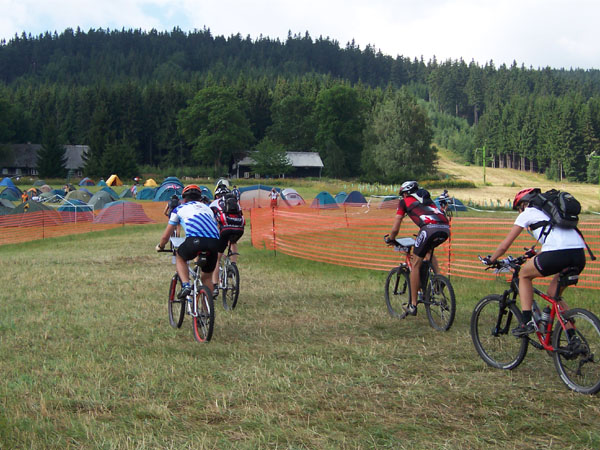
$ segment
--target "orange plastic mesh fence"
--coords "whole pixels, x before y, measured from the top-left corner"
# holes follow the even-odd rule
[[[123,202],[98,211],[90,212],[83,212],[46,210],[16,214],[9,214],[0,216],[0,245],[23,242],[59,236],[97,231],[113,228],[127,224],[143,224],[161,222],[166,223],[167,219],[163,213],[166,202],[151,202],[145,203]]]
[[[393,210],[386,208],[365,208],[315,209],[308,207],[251,209],[252,245],[258,248],[263,248],[306,259],[347,266],[387,271],[404,259],[404,254],[396,252],[382,241],[384,234],[389,233],[395,216]],[[451,239],[435,250],[442,272],[455,276],[478,279],[493,279],[497,276],[490,271],[486,271],[477,257],[489,255],[507,234],[514,221],[515,216],[509,218],[472,218],[454,217],[451,223]],[[593,251],[600,257],[600,220],[582,220],[579,227]],[[589,259],[586,268],[580,277],[579,287],[600,289],[600,263]],[[524,247],[531,247],[536,241],[526,233],[521,234],[508,253],[519,257]],[[407,217],[403,222],[399,236],[411,236],[419,230]],[[547,283],[548,279],[538,281],[541,285]]]

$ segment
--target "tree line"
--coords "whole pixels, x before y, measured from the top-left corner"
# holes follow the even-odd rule
[[[443,62],[387,56],[369,46],[362,50],[352,42],[343,47],[331,39],[290,34],[284,42],[274,39],[213,36],[208,29],[186,33],[178,29],[168,32],[129,30],[66,30],[60,34],[22,35],[0,44],[0,143],[41,142],[90,145],[92,151],[85,165],[88,175],[109,173],[115,165],[135,173],[142,166],[193,167],[193,171],[209,174],[227,171],[235,160],[254,149],[264,171],[286,151],[319,151],[324,161],[326,175],[337,177],[359,177],[369,181],[395,182],[409,176],[429,175],[436,154],[431,142],[453,149],[471,163],[481,163],[479,148],[487,147],[488,164],[544,172],[550,177],[596,182],[600,139],[600,71],[594,70],[511,67],[451,60]],[[5,145],[0,157],[9,158]]]

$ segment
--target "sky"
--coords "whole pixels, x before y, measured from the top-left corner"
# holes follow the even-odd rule
[[[600,1],[595,0],[287,0],[8,0],[0,0],[0,38],[7,41],[23,32],[36,36],[46,31],[62,33],[66,28],[97,29],[133,29],[171,31],[175,26],[186,32],[208,28],[214,36],[229,36],[239,33],[257,40],[260,36],[285,40],[289,33],[304,35],[307,31],[314,40],[320,37],[338,41],[342,48],[352,40],[362,49],[369,45],[392,57],[422,58],[427,62],[434,57],[439,61],[464,59],[467,63],[474,61],[480,65],[493,61],[496,67],[504,63],[509,66],[514,62],[527,68],[563,68],[600,69]]]

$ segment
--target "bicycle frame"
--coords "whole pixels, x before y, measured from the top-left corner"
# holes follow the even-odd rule
[[[430,272],[433,271],[433,266],[431,260],[434,254],[434,250],[432,249],[429,254],[428,259],[423,259],[424,266],[420,269],[424,271],[424,276],[422,272],[420,277],[421,285],[420,289],[424,292],[428,281],[430,276]],[[407,267],[412,274],[413,269],[412,258],[413,254],[412,253],[413,245],[402,245],[398,243],[394,245],[398,252],[399,251],[405,254],[405,260],[398,265],[401,267]],[[425,303],[424,301],[421,302]]]
[[[566,324],[562,317],[564,310],[559,303],[560,300],[545,293],[533,286],[533,293],[551,304],[550,318],[546,324],[546,330],[537,329],[538,325],[534,320],[538,342],[528,337],[530,343],[537,349],[543,349],[550,352],[557,351],[550,343],[552,335],[554,321],[558,318],[558,324],[566,331]],[[518,276],[521,268],[520,264],[510,264],[513,270],[509,288],[503,294],[503,305],[511,303],[516,303],[516,298],[519,292],[518,283]],[[504,311],[500,309],[496,329],[497,331],[501,322]],[[509,327],[508,321],[505,328]],[[508,330],[503,330],[503,332],[508,332]]]

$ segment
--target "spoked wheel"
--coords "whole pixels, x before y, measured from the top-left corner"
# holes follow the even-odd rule
[[[441,275],[434,275],[427,285],[425,296],[425,305],[428,318],[430,325],[435,329],[441,331],[447,331],[452,325],[455,317],[456,305],[454,290],[448,278]]]
[[[181,300],[176,297],[181,288],[181,284],[179,276],[175,274],[172,279],[170,284],[168,302],[168,309],[169,319],[170,325],[174,328],[180,328],[183,322],[185,311],[185,299]]]
[[[228,310],[233,310],[236,306],[238,301],[240,280],[239,271],[236,264],[228,261],[226,268],[225,278],[223,281],[222,285],[225,286],[223,290],[222,299],[224,308]]]
[[[388,274],[385,284],[385,299],[389,314],[393,317],[398,318],[402,318],[406,315],[403,306],[407,306],[410,301],[410,290],[409,271],[404,267],[395,267]]]
[[[489,365],[496,368],[510,370],[516,368],[523,360],[527,353],[528,343],[527,339],[514,337],[511,333],[511,329],[516,327],[521,322],[521,313],[514,303],[501,307],[502,295],[489,295],[481,300],[476,306],[471,316],[471,335],[476,350],[482,359]]]
[[[207,342],[211,339],[213,332],[215,317],[214,305],[212,295],[206,286],[200,286],[197,291],[197,310],[198,314],[196,316],[192,315],[192,323],[193,333],[196,340],[201,343]]]
[[[552,345],[556,350],[553,355],[555,367],[562,381],[572,390],[584,394],[594,394],[600,391],[600,320],[592,313],[586,310],[575,308],[564,313],[564,318],[574,323],[576,330],[576,339],[569,340],[564,330],[557,324],[552,337]]]

